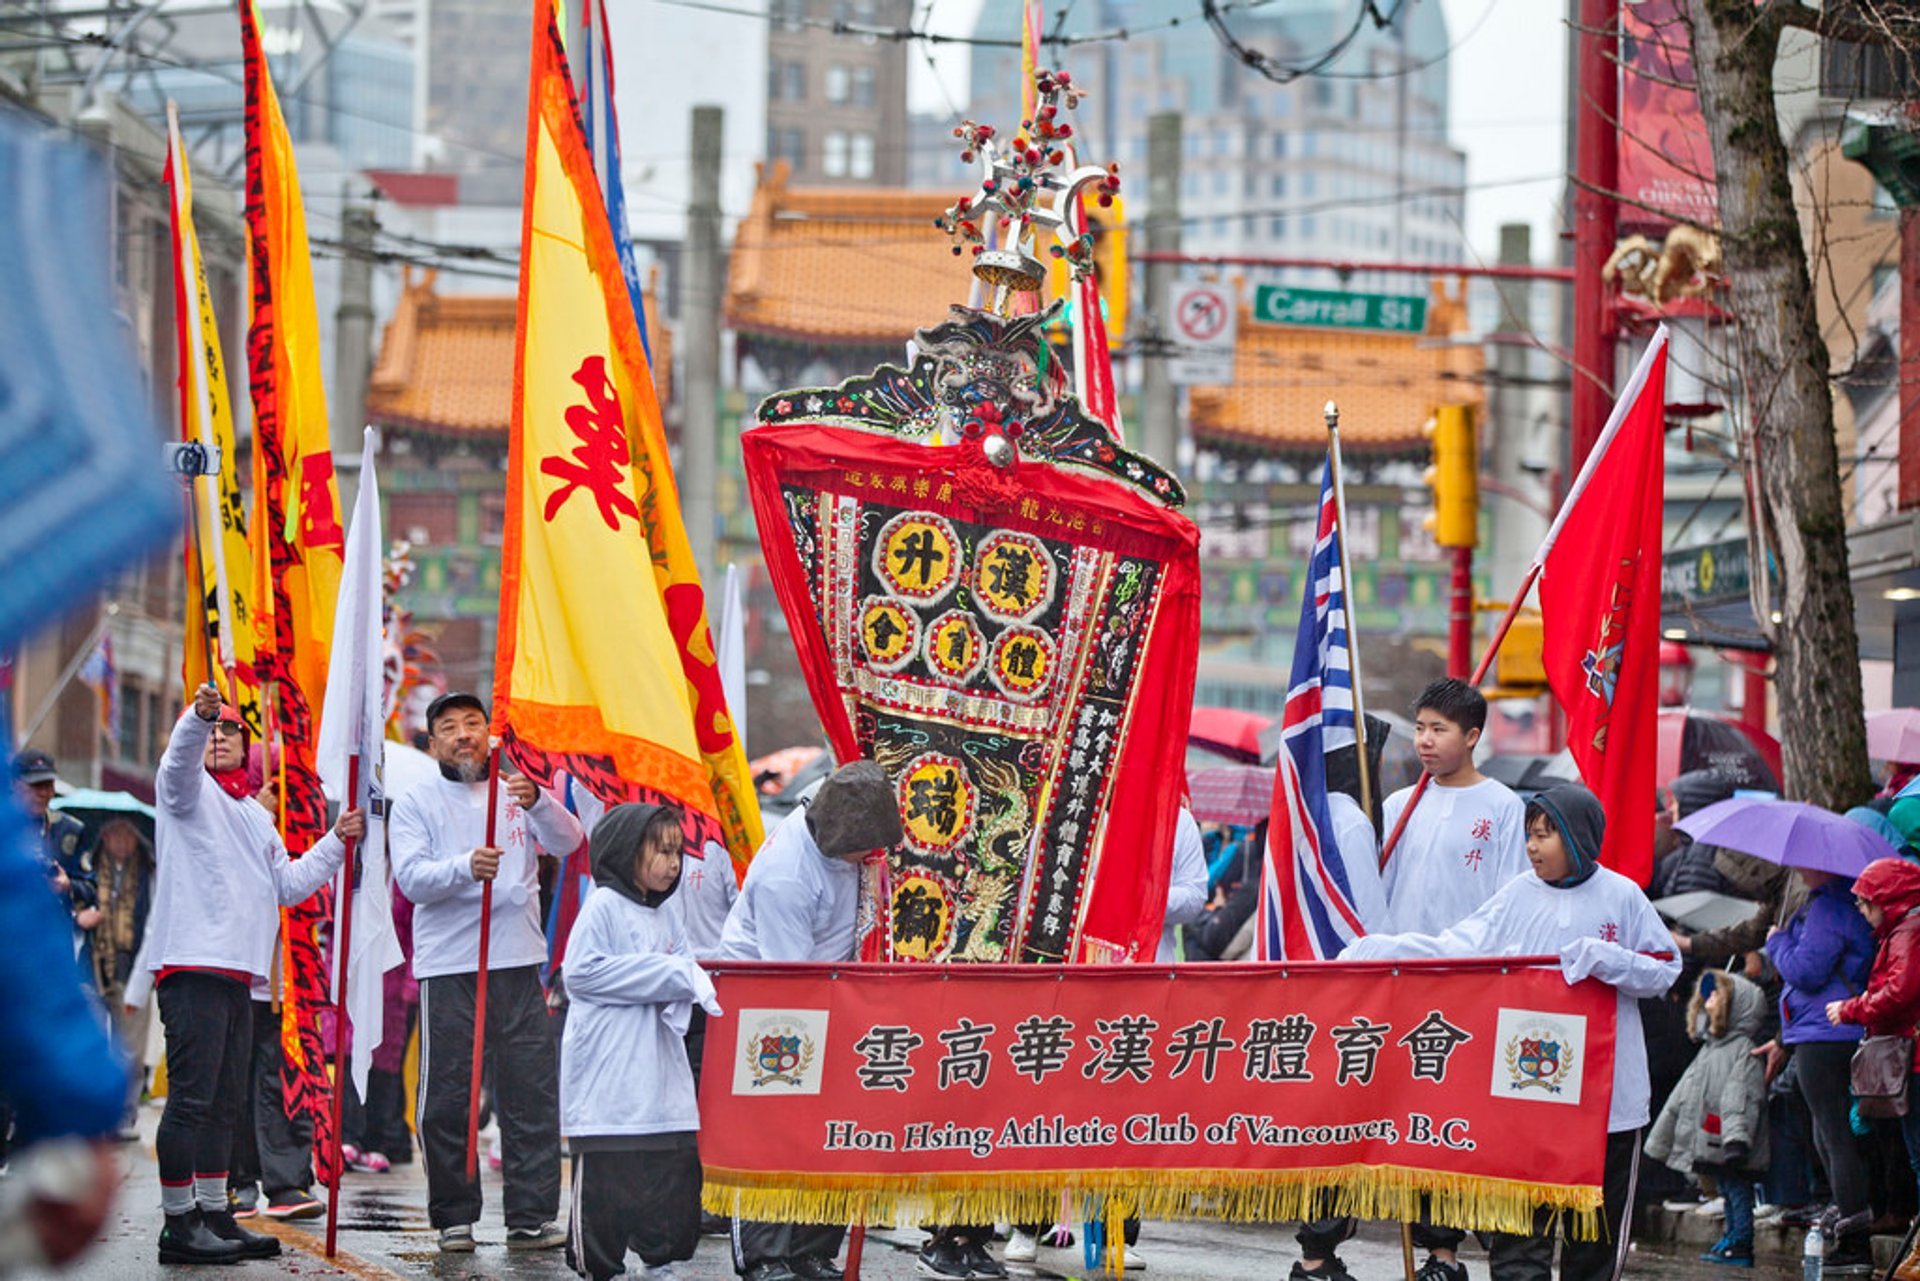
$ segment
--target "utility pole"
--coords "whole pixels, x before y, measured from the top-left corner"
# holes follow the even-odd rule
[[[1172,262],[1156,258],[1148,263],[1146,274],[1147,308],[1154,329],[1145,350],[1142,395],[1143,425],[1141,443],[1144,454],[1172,470],[1177,470],[1180,436],[1178,388],[1171,381],[1169,363],[1173,331],[1171,300],[1177,266]],[[1160,112],[1150,117],[1148,124],[1148,208],[1145,224],[1148,251],[1158,254],[1176,254],[1180,251],[1181,231],[1179,206],[1182,176],[1182,116],[1176,112]]]
[[[687,230],[687,282],[683,332],[686,350],[681,439],[680,496],[691,551],[704,583],[716,583],[716,447],[720,394],[720,368],[722,275],[720,190],[724,112],[718,105],[694,106],[691,124],[692,171]]]
[[[1531,410],[1536,400],[1528,379],[1530,357],[1527,342],[1533,285],[1524,278],[1506,277],[1496,280],[1499,315],[1491,356],[1493,378],[1489,400],[1490,424],[1486,468],[1495,484],[1492,492],[1500,496],[1492,525],[1490,579],[1495,584],[1518,582],[1547,529],[1542,510],[1514,498],[1536,489],[1545,489],[1544,510],[1551,510],[1554,496],[1551,473],[1559,467],[1558,449],[1538,457],[1530,456],[1534,434]],[[1499,264],[1504,267],[1523,268],[1531,263],[1531,227],[1525,223],[1508,223],[1500,227]]]
[[[1617,321],[1602,272],[1617,240],[1618,135],[1619,103],[1618,34],[1619,0],[1570,0],[1575,8],[1575,125],[1573,359],[1570,402],[1571,436],[1568,476],[1576,473],[1595,443],[1613,405]]]
[[[374,312],[372,304],[373,247],[378,224],[373,205],[354,198],[349,188],[343,199],[341,219],[342,254],[338,305],[335,314],[335,365],[330,432],[343,512],[351,510],[358,483],[357,461],[349,468],[341,466],[343,460],[358,460],[371,367]],[[344,483],[351,474],[352,486]]]

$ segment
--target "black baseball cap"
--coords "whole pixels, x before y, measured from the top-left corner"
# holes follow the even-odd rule
[[[58,777],[54,761],[50,755],[42,750],[29,748],[19,753],[13,760],[13,773],[18,782],[29,785],[53,781]]]
[[[459,708],[471,708],[486,716],[490,713],[486,705],[476,694],[465,691],[449,691],[438,696],[429,704],[426,714],[426,725],[430,734],[438,718],[445,712]]]

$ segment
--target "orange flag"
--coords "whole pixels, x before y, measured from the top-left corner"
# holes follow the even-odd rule
[[[288,851],[301,855],[326,831],[326,805],[315,767],[316,717],[323,698],[345,542],[330,451],[307,232],[294,155],[264,57],[253,0],[239,0],[245,87],[246,208],[251,294],[248,358],[255,431],[253,536],[258,632],[271,692],[269,731],[280,742],[279,820]],[[330,916],[331,894],[327,890],[283,913],[283,1082],[289,1115],[305,1111],[313,1122],[313,1153],[322,1181],[337,1187],[329,1092],[317,1014],[328,1003],[329,977],[319,944],[319,928]]]
[[[535,0],[515,373],[494,704],[495,727],[523,769],[542,779],[562,767],[607,802],[664,797],[684,807],[704,834],[723,842],[741,871],[763,834],[755,794],[718,671],[703,590],[684,529],[659,406],[577,112],[551,0]]]

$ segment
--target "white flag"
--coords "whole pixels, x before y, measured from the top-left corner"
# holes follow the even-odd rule
[[[350,1070],[356,1088],[364,1101],[371,1060],[384,1032],[384,973],[404,960],[392,919],[384,817],[384,753],[381,535],[375,465],[376,432],[365,428],[357,499],[347,536],[317,753],[319,772],[329,794],[366,815],[366,837],[359,845],[359,875],[349,905],[336,907],[336,941],[340,935],[342,914],[351,910],[351,936],[345,964],[348,1021],[353,1029]],[[349,795],[349,758],[359,758],[357,788]],[[341,976],[341,948],[335,947],[334,983],[337,1001]]]
[[[715,642],[717,664],[725,697],[738,741],[747,743],[745,643],[745,613],[740,570],[731,562],[727,567],[719,613],[718,632]]]

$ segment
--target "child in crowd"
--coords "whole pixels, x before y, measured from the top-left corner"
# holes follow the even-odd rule
[[[1387,924],[1368,923],[1370,929],[1433,935],[1446,931],[1477,910],[1509,880],[1525,872],[1523,802],[1506,786],[1477,772],[1472,754],[1484,728],[1488,705],[1478,690],[1458,679],[1445,678],[1428,685],[1415,703],[1415,748],[1424,769],[1433,781],[1411,815],[1383,875]],[[1455,1259],[1464,1232],[1430,1224],[1424,1217],[1412,1227],[1413,1243],[1430,1253],[1417,1281],[1465,1281],[1465,1269]],[[1382,832],[1393,833],[1414,792],[1411,786],[1389,795],[1382,812]]]
[[[593,882],[569,938],[566,973],[571,1007],[563,1032],[560,1117],[573,1162],[569,1263],[594,1281],[623,1276],[629,1245],[644,1262],[643,1278],[673,1278],[673,1263],[692,1258],[699,1237],[702,1172],[697,1148],[698,1108],[684,1037],[695,1004],[718,1016],[714,985],[691,956],[681,916],[665,906],[680,883],[684,837],[678,809],[627,803],[610,809],[592,831],[590,850]]]
[[[1741,1267],[1753,1266],[1754,1180],[1767,1169],[1765,1065],[1754,1053],[1767,1020],[1767,999],[1760,987],[1737,974],[1712,970],[1702,974],[1688,1012],[1690,1035],[1704,1044],[1672,1092],[1650,1132],[1644,1151],[1682,1174],[1694,1173],[1712,1177],[1724,1196],[1725,1234],[1701,1258],[1712,1263]]]
[[[1465,920],[1438,934],[1369,935],[1352,944],[1341,958],[1354,960],[1558,954],[1568,983],[1595,977],[1617,991],[1616,1051],[1604,1173],[1605,1238],[1595,1241],[1566,1240],[1560,1256],[1563,1281],[1598,1281],[1616,1276],[1616,1253],[1626,1250],[1625,1219],[1641,1129],[1648,1122],[1650,1090],[1645,1046],[1637,1000],[1662,995],[1679,975],[1680,965],[1667,930],[1638,885],[1598,863],[1606,817],[1596,797],[1579,784],[1559,784],[1525,808],[1526,856],[1534,874],[1511,878]],[[1495,1235],[1491,1251],[1492,1275],[1549,1276],[1552,1264],[1554,1215],[1542,1210],[1532,1236]],[[1465,1268],[1454,1261],[1448,1275],[1463,1276]]]

